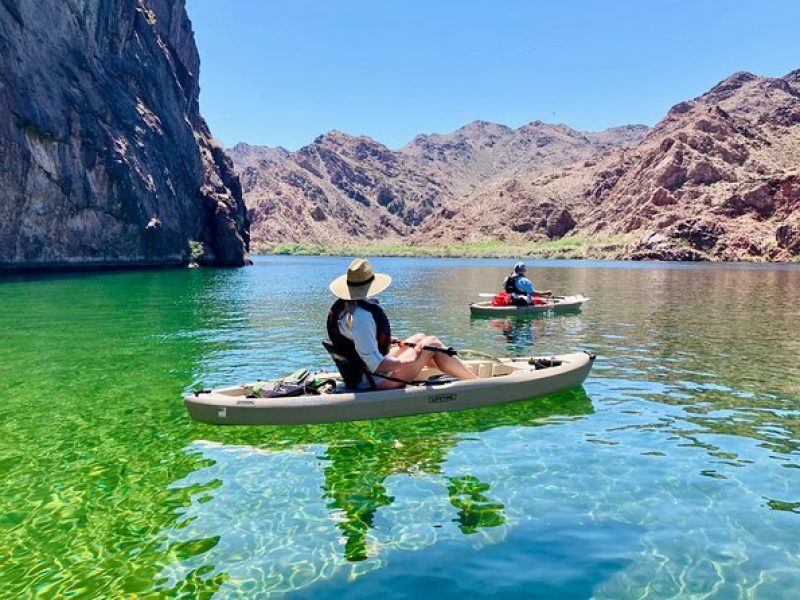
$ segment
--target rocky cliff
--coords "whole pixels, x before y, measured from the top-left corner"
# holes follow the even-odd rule
[[[748,73],[735,73],[696,99],[676,105],[638,147],[596,174],[593,184],[584,191],[590,204],[575,230],[587,234],[636,233],[640,238],[623,253],[628,258],[755,260],[790,260],[800,254],[800,70],[781,78],[765,78]]]
[[[446,221],[462,210],[467,211],[499,181],[506,182],[516,174],[541,173],[595,157],[611,148],[626,147],[639,142],[649,130],[643,126],[622,127],[599,133],[578,132],[565,126],[534,122],[517,129],[478,120],[448,135],[420,135],[401,150],[392,150],[365,136],[355,137],[336,131],[326,134],[296,152],[239,144],[230,151],[241,176],[252,222],[254,244],[268,246],[283,242],[310,242],[330,244],[376,241],[425,241],[416,233],[426,231],[437,222]],[[490,215],[482,215],[478,221],[464,222],[470,239],[497,236]],[[446,228],[439,239],[445,243],[459,238],[454,228]],[[553,224],[553,231],[566,226],[566,220],[561,225]],[[520,229],[520,236],[530,230]]]
[[[199,112],[198,55],[183,0],[0,0],[0,271],[47,268],[104,267],[183,264],[190,259],[190,241],[202,242],[204,263],[241,266],[247,260],[248,224],[239,181],[226,154],[213,140]]]
[[[800,70],[779,79],[737,72],[696,99],[677,104],[640,143],[627,148],[608,149],[586,161],[558,169],[521,171],[505,179],[493,180],[464,202],[447,202],[424,224],[424,234],[432,239],[474,241],[497,239],[512,243],[558,239],[566,235],[596,240],[633,238],[633,242],[616,250],[617,258],[677,260],[796,260],[800,252]]]

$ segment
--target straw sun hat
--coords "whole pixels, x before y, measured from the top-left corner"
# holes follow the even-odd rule
[[[365,259],[354,259],[349,266],[346,275],[342,275],[331,282],[329,288],[334,295],[341,299],[348,300],[354,300],[363,299],[374,295],[386,289],[392,283],[389,275],[373,272],[371,263]]]

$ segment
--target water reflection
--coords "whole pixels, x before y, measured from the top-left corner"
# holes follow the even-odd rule
[[[505,523],[506,519],[503,512],[504,504],[492,501],[485,494],[489,492],[491,485],[482,482],[477,478],[471,475],[466,475],[459,477],[448,477],[448,491],[451,504],[459,510],[456,520],[459,524],[460,531],[465,534],[474,534],[480,527],[495,527]]]
[[[433,437],[424,439],[407,438],[403,440],[386,441],[362,440],[344,444],[332,444],[323,456],[330,464],[325,469],[324,498],[330,500],[326,507],[341,512],[337,522],[345,539],[344,557],[350,561],[361,561],[368,558],[367,540],[369,532],[374,526],[374,517],[378,509],[391,504],[395,498],[387,494],[385,483],[387,478],[392,475],[423,477],[442,473],[442,467],[448,448],[458,443],[456,438]],[[471,475],[460,477],[446,477],[448,500],[459,511],[452,521],[459,523],[461,531],[466,534],[473,533],[480,527],[493,527],[505,523],[502,513],[503,505],[489,500],[487,496],[491,486]]]
[[[549,317],[541,317],[528,315],[505,318],[496,318],[476,317],[471,320],[470,325],[473,330],[494,333],[496,339],[504,344],[506,348],[505,354],[519,355],[533,353],[532,347],[539,342],[545,341],[549,338],[559,338],[565,336],[572,339],[574,344],[580,344],[585,338],[585,329],[583,321],[579,315],[557,315]]]
[[[493,329],[500,333],[508,344],[516,346],[520,346],[533,345],[535,341],[537,328],[540,335],[543,328],[540,320],[518,319],[490,319],[490,323]]]
[[[193,443],[187,451],[205,462],[203,467],[172,485],[175,489],[197,488],[190,507],[181,510],[180,525],[163,533],[169,547],[205,539],[204,551],[179,557],[158,577],[163,589],[172,589],[207,564],[215,566],[204,576],[225,581],[222,588],[227,593],[254,591],[286,592],[299,589],[347,570],[353,576],[384,566],[393,551],[421,549],[466,535],[485,545],[504,538],[509,528],[524,520],[524,512],[510,516],[494,488],[502,473],[495,471],[488,475],[476,468],[466,472],[449,466],[449,456],[461,444],[479,433],[506,426],[527,428],[565,423],[592,413],[592,404],[582,388],[545,398],[471,411],[357,423],[334,424],[330,426],[226,430],[207,428],[218,440]]]

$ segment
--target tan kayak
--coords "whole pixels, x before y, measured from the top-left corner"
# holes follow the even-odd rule
[[[551,312],[556,313],[560,313],[571,312],[580,310],[582,306],[589,298],[579,294],[578,295],[562,296],[555,297],[554,302],[543,305],[537,305],[517,306],[513,305],[505,306],[493,306],[491,301],[483,301],[470,304],[470,310],[472,315],[481,315],[504,316],[546,314]]]
[[[492,360],[468,360],[464,362],[480,377],[474,380],[455,380],[443,383],[379,391],[354,391],[344,389],[338,374],[322,373],[319,378],[331,377],[339,380],[336,391],[322,394],[273,398],[250,398],[254,383],[218,389],[185,396],[184,403],[191,417],[198,421],[216,424],[251,425],[306,424],[386,418],[423,413],[454,411],[521,400],[549,394],[581,385],[591,369],[594,356],[584,352],[544,357],[529,357]],[[440,374],[437,370],[426,367],[420,375],[421,380]]]

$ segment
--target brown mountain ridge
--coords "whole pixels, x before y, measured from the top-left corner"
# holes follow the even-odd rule
[[[578,132],[565,126],[534,122],[517,129],[477,120],[448,135],[420,135],[401,150],[392,150],[366,136],[351,136],[336,130],[320,136],[311,144],[291,153],[240,144],[229,151],[240,174],[250,214],[252,236],[255,244],[269,245],[284,242],[310,242],[326,244],[346,244],[358,240],[402,241],[422,230],[432,215],[448,202],[466,205],[487,184],[494,181],[559,167],[594,157],[610,148],[629,146],[640,141],[648,130],[646,126],[628,126],[597,133]]]
[[[641,232],[640,240],[626,252],[632,258],[693,258],[790,260],[800,252],[800,171],[800,81],[797,70],[783,78],[758,77],[749,73],[735,73],[695,100],[677,104],[625,161],[616,162],[613,173],[599,178],[589,196],[591,207],[576,230],[590,234]]]
[[[795,260],[800,250],[800,70],[779,78],[760,77],[749,73],[735,73],[696,99],[676,104],[655,127],[625,126],[594,134],[536,121],[517,129],[483,121],[473,122],[448,135],[420,135],[401,150],[391,150],[367,137],[330,132],[300,150],[267,159],[254,159],[256,150],[233,152],[234,161],[241,174],[256,246],[267,247],[283,242],[311,242],[324,245],[361,244],[373,241],[428,245],[495,240],[516,244],[575,236],[582,239],[623,238],[636,240],[617,249],[616,257],[638,259],[697,260]]]

